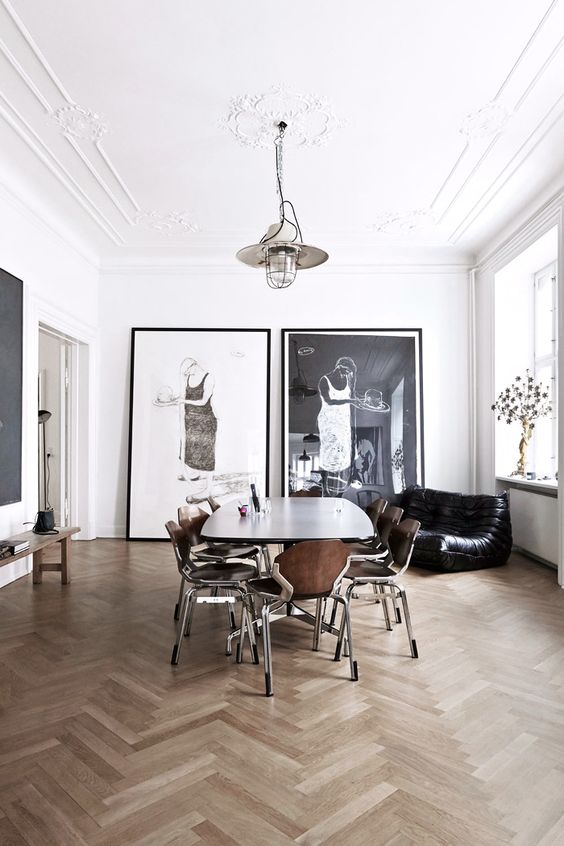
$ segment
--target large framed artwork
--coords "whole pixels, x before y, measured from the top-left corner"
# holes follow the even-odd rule
[[[282,424],[282,468],[283,490],[286,496],[304,488],[317,495],[348,498],[362,507],[380,496],[389,500],[410,485],[424,483],[422,392],[421,329],[329,330],[287,329],[282,331],[282,391],[283,395]]]
[[[169,329],[133,328],[132,334],[128,499],[127,512],[127,539],[166,539],[165,521],[177,518],[177,508],[187,502],[206,505],[208,495],[221,504],[234,499],[249,501],[249,484],[254,483],[260,495],[268,495],[270,340],[270,329]]]
[[[21,501],[22,416],[22,338],[23,316],[23,282],[4,270],[0,270],[0,506]]]

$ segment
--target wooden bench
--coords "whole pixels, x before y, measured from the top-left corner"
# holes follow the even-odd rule
[[[43,572],[50,571],[60,572],[62,585],[70,583],[71,577],[71,537],[80,531],[79,527],[58,528],[58,534],[48,534],[42,535],[29,531],[16,535],[10,536],[10,540],[27,540],[31,544],[28,548],[6,558],[0,559],[0,565],[4,565],[28,556],[33,555],[33,583],[38,584],[42,582]],[[50,563],[43,560],[44,550],[56,544],[60,544],[60,561]]]

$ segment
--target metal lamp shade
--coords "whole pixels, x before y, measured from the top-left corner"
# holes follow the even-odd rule
[[[241,261],[249,266],[257,268],[266,266],[266,259],[265,248],[274,246],[281,247],[295,247],[299,249],[299,253],[296,263],[296,269],[305,269],[317,266],[325,262],[329,257],[327,252],[315,247],[296,242],[291,243],[285,242],[262,242],[257,244],[251,245],[243,248],[236,253],[236,257]]]
[[[285,221],[270,226],[263,240],[259,243],[245,247],[237,252],[236,257],[245,264],[256,268],[265,267],[269,286],[273,288],[285,288],[292,284],[298,269],[305,269],[317,266],[327,261],[328,255],[324,250],[295,241],[296,231],[294,226]]]

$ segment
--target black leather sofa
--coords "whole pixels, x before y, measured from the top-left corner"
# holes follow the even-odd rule
[[[468,495],[412,486],[404,492],[399,503],[404,510],[404,515],[418,520],[421,524],[412,555],[411,564],[431,569],[454,572],[485,568],[505,564],[511,552],[512,538],[508,497],[506,492],[494,495]]]

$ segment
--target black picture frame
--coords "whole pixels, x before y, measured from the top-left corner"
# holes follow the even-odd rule
[[[269,486],[271,331],[263,328],[174,328],[133,327],[131,333],[130,397],[126,536],[130,540],[167,540],[165,522],[177,518],[177,508],[189,500],[208,510],[207,495],[211,494],[220,504],[234,499],[249,503],[250,483],[254,483],[260,496],[268,496]]]
[[[0,268],[0,473],[0,506],[20,502],[22,497],[22,389],[23,367],[23,281]]]
[[[318,495],[345,497],[364,508],[372,500],[382,497],[390,501],[397,501],[403,490],[412,484],[424,485],[423,370],[422,357],[422,330],[418,328],[352,329],[298,329],[282,329],[282,463],[281,474],[283,495],[289,495],[303,487]]]

